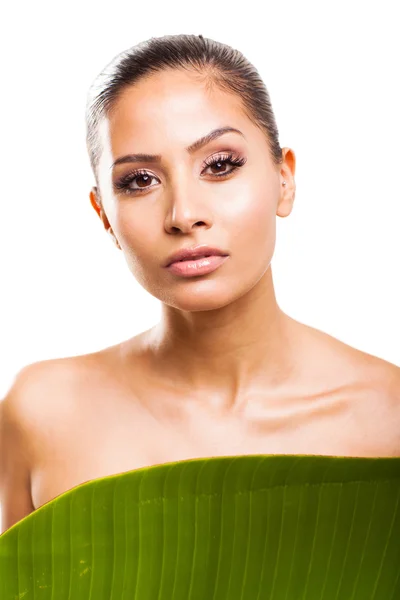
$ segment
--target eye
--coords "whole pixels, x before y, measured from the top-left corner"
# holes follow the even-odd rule
[[[246,162],[246,159],[243,157],[234,158],[232,153],[224,156],[217,156],[205,161],[206,169],[213,167],[218,167],[217,173],[215,175],[219,177],[227,175],[231,173]],[[227,171],[225,170],[221,171],[221,166],[226,168],[227,165],[234,167]]]
[[[153,186],[145,185],[152,179],[158,179],[153,175],[144,170],[136,170],[124,176],[115,183],[115,188],[118,190],[122,190],[123,192],[128,194],[133,193],[141,193],[141,191],[145,191]],[[131,187],[132,182],[133,183],[139,184],[139,187]],[[144,183],[144,186],[140,185]]]
[[[131,194],[135,195],[146,191],[155,186],[147,185],[152,179],[158,180],[158,178],[144,170],[134,170],[134,171],[124,176],[114,184],[116,189],[121,191],[126,194]],[[233,154],[231,153],[225,155],[219,155],[205,161],[205,167],[202,172],[202,174],[208,169],[216,167],[218,173],[210,173],[216,178],[221,178],[226,177],[246,163],[246,158],[242,157],[234,158]],[[231,169],[227,171],[225,167],[230,165]],[[132,187],[132,184],[135,184],[139,187]]]

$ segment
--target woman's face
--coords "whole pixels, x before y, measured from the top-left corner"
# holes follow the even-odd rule
[[[243,112],[239,99],[214,87],[210,90],[186,73],[169,70],[152,76],[125,90],[119,99],[110,118],[103,121],[99,130],[102,146],[98,177],[102,209],[98,209],[93,191],[90,198],[106,228],[111,227],[133,275],[146,290],[165,304],[187,311],[216,309],[227,305],[254,287],[269,267],[275,247],[276,215],[285,216],[291,211],[290,200],[285,195],[294,167],[294,155],[290,152],[290,168],[286,160],[278,169],[272,162],[264,135]],[[184,278],[169,272],[164,265],[172,252],[204,243],[221,249],[229,256],[219,268],[207,275]],[[215,129],[227,126],[238,129],[242,134],[229,132],[190,152],[186,148]],[[158,160],[122,161],[115,165],[117,159],[138,153],[159,156]],[[229,156],[244,163],[236,169],[225,159]],[[212,166],[207,165],[216,159],[222,162]],[[288,183],[285,189],[281,184],[284,178]]]

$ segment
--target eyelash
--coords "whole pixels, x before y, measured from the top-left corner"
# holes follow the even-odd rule
[[[130,172],[115,183],[115,188],[126,194],[131,194],[136,195],[145,192],[154,186],[150,186],[142,189],[138,188],[134,189],[128,187],[137,177],[144,176],[148,176],[151,178],[156,178],[155,176],[148,173],[147,171],[141,169]],[[224,178],[228,176],[245,164],[246,159],[243,157],[234,158],[233,153],[226,155],[221,155],[205,161],[205,169],[218,163],[224,163],[233,167],[228,173],[214,174],[215,177],[220,178]]]

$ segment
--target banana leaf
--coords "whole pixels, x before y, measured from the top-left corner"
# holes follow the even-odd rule
[[[90,481],[73,488],[47,503],[5,531],[0,537],[0,600],[384,600],[400,600],[400,457],[361,458],[311,455],[246,455],[196,459],[158,465]]]

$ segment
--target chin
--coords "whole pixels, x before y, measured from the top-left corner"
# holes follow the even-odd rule
[[[249,268],[239,270],[239,275],[235,277],[218,274],[193,278],[177,278],[171,282],[170,277],[156,280],[143,272],[134,274],[137,281],[148,293],[164,304],[182,311],[195,312],[217,310],[223,308],[249,293],[262,278],[268,268],[264,260],[256,272],[249,272]]]
[[[187,282],[178,289],[168,291],[164,289],[164,293],[157,296],[161,302],[167,305],[183,311],[193,312],[217,310],[223,308],[232,303],[246,293],[248,289],[241,289],[233,290],[231,286],[219,284],[215,281],[211,283],[204,280],[195,282],[191,281],[189,286]]]
[[[198,298],[191,301],[187,301],[177,302],[179,301],[165,303],[170,306],[182,311],[191,312],[200,312],[216,310],[220,309],[230,304],[233,301],[230,299],[227,301],[223,302],[217,299],[205,301]]]

